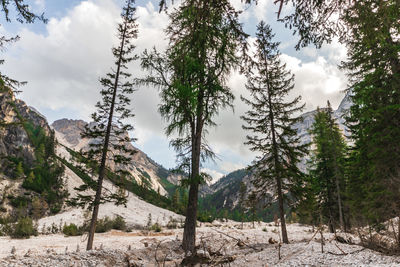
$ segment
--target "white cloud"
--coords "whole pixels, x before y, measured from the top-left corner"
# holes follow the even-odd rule
[[[45,0],[35,0],[34,3],[36,5],[35,9],[42,10],[44,9],[45,5]]]
[[[262,20],[267,21],[269,20],[268,15],[269,12],[268,11],[269,8],[273,8],[272,1],[273,0],[259,0],[257,4],[252,7],[253,9],[254,14],[258,21]]]
[[[210,175],[212,178],[212,182],[211,180],[210,184],[214,183],[224,176],[224,174],[215,170],[206,168],[203,168],[201,171],[206,173]]]
[[[245,167],[247,167],[242,164],[234,163],[226,161],[220,164],[220,169],[225,173],[229,173],[236,170],[241,169]]]
[[[115,27],[119,14],[119,9],[110,1],[84,1],[68,12],[66,16],[60,19],[50,18],[48,25],[46,26],[47,34],[43,35],[24,29],[19,33],[21,40],[14,45],[6,55],[7,67],[7,73],[20,80],[26,80],[30,82],[23,89],[22,98],[32,105],[40,108],[47,108],[55,110],[63,108],[68,108],[74,110],[83,118],[88,119],[89,114],[93,111],[95,102],[99,97],[99,86],[98,79],[107,72],[112,61],[111,48],[115,41]]]

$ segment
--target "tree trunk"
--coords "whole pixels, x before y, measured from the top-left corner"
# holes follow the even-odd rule
[[[104,169],[106,168],[100,168],[101,173],[99,176],[98,180],[96,193],[95,198],[94,205],[90,226],[88,237],[87,250],[91,250],[93,246],[94,236],[97,220],[100,202],[102,189],[102,185],[104,178]]]
[[[182,246],[185,252],[185,253],[190,252],[194,253],[195,249],[196,234],[197,212],[198,192],[199,184],[191,184],[190,187],[188,204],[186,214],[183,237]]]
[[[198,193],[200,177],[200,167],[201,133],[202,125],[199,119],[193,136],[192,155],[192,170],[191,174],[190,183],[189,196],[184,229],[183,237],[182,246],[186,254],[189,252],[193,253],[195,252],[196,230],[197,217],[198,197]]]
[[[279,208],[281,224],[282,238],[283,243],[287,244],[289,243],[286,226],[285,218],[284,205],[281,180],[279,177],[276,177],[277,187],[278,194]]]
[[[333,206],[332,193],[328,185],[328,205],[329,219],[328,224],[330,233],[335,233],[335,229],[333,215],[332,209],[333,211]]]
[[[339,170],[338,162],[337,157],[338,151],[336,142],[340,142],[340,140],[335,140],[335,138],[333,134],[333,130],[335,125],[334,118],[333,120],[331,112],[332,110],[329,101],[328,102],[329,114],[330,134],[333,144],[333,152],[334,168],[335,174],[334,176],[335,178],[337,197],[338,204],[339,220],[340,227],[343,231],[344,227],[344,223],[343,212],[341,196],[340,183],[340,179],[342,176]]]
[[[400,216],[399,214],[397,222],[398,224],[398,246],[400,250]]]
[[[339,218],[340,227],[343,231],[345,229],[344,224],[343,211],[341,198],[340,193],[341,193],[340,191],[339,180],[337,176],[336,177],[336,188],[338,196],[338,200]]]

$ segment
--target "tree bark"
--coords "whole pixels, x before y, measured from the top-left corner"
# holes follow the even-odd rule
[[[287,244],[289,243],[286,226],[285,216],[284,209],[284,205],[281,180],[278,176],[276,178],[278,195],[279,207],[280,217],[281,223],[282,239],[283,243]]]
[[[190,185],[188,203],[186,214],[182,245],[185,252],[186,253],[190,252],[194,253],[195,251],[196,231],[198,198],[198,194],[200,173],[200,160],[201,138],[201,133],[196,133],[194,139],[194,144],[192,150],[192,169],[190,181],[191,181]]]

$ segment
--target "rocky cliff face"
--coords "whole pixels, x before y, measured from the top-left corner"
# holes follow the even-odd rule
[[[26,163],[28,164],[32,163],[35,159],[34,149],[23,126],[24,121],[30,121],[35,127],[39,126],[43,128],[48,135],[50,133],[50,129],[45,118],[31,108],[26,105],[23,101],[16,99],[13,93],[6,89],[0,90],[0,164],[0,171],[9,176],[12,170],[10,170],[11,166],[7,162],[6,158],[8,157],[23,158]]]
[[[129,171],[139,184],[145,182],[149,184],[150,188],[163,195],[167,195],[168,193],[165,187],[167,182],[178,180],[176,176],[152,160],[143,152],[135,147],[130,142],[126,145],[137,151],[132,158],[131,164],[121,167]],[[88,149],[88,146],[91,141],[86,139],[81,139],[81,133],[87,124],[88,123],[81,120],[62,119],[55,121],[52,125],[52,127],[55,131],[57,139],[61,144],[76,151]],[[118,166],[114,166],[111,162],[111,168],[118,168]]]
[[[32,108],[27,106],[23,101],[16,99],[12,91],[2,87],[0,90],[0,195],[1,193],[0,203],[1,209],[0,214],[9,214],[13,209],[11,204],[11,200],[15,200],[16,198],[30,196],[31,191],[22,188],[24,177],[22,166],[32,166],[36,159],[35,152],[35,148],[25,128],[29,125],[34,128],[41,127],[46,135],[50,134],[50,129],[45,118]],[[20,163],[19,170],[16,162]]]

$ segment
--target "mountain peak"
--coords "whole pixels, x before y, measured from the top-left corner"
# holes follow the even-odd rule
[[[78,145],[81,139],[81,134],[86,124],[88,123],[82,120],[75,120],[63,118],[65,119],[55,120],[52,125],[51,125],[54,130],[58,132],[63,134],[64,139],[70,144],[74,146]]]

